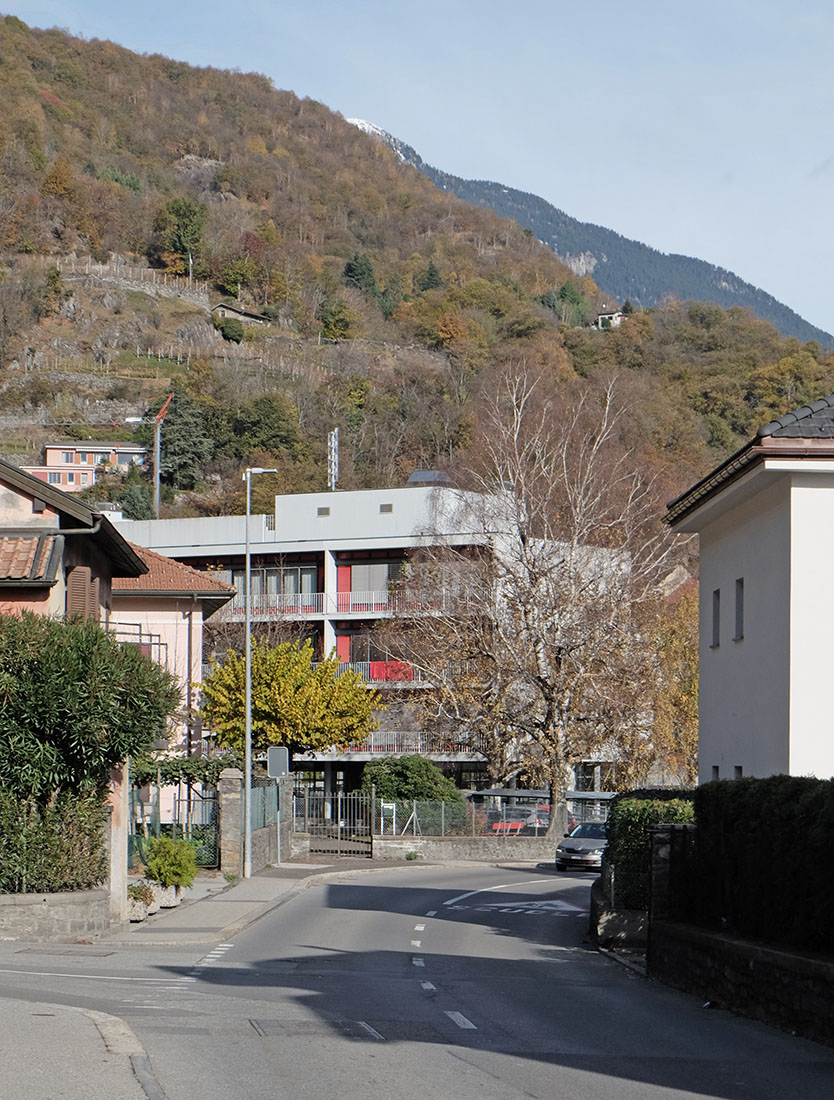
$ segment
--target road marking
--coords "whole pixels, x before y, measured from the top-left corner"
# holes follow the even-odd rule
[[[379,1041],[385,1041],[383,1036],[370,1025],[367,1022],[359,1021],[359,1025],[374,1038]]]
[[[417,924],[414,928],[415,931],[419,931],[421,932],[425,930],[425,924]]]
[[[425,967],[425,962],[423,958],[416,957],[412,957],[412,964],[417,967]]]
[[[420,946],[421,948],[421,941],[419,940],[412,940],[411,942],[411,946],[419,948]]]
[[[436,991],[436,987],[432,983],[427,981],[424,981],[420,983],[422,989],[429,992]]]
[[[431,917],[435,916],[437,912],[438,911],[428,911],[425,916]]]
[[[493,892],[499,890],[512,888],[520,886],[536,884],[553,881],[550,879],[544,879],[540,880],[536,880],[512,883],[508,884],[503,884],[489,888],[471,891],[444,902],[444,906],[450,906],[465,899],[476,895],[483,892]]]
[[[184,983],[195,982],[195,978],[186,976],[177,979],[167,978],[150,978],[70,973],[63,973],[47,971],[21,970],[6,968],[0,968],[0,973],[17,974],[32,976],[56,977],[74,979],[115,981],[158,984],[163,983],[169,984],[173,981]]]
[[[459,1027],[463,1029],[473,1029],[477,1030],[477,1027],[469,1020],[459,1012],[453,1011],[446,1011],[445,1014]]]

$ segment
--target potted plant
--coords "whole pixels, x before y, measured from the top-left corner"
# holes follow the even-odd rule
[[[128,919],[132,922],[140,922],[147,916],[155,900],[153,890],[148,882],[139,882],[129,885],[127,889],[128,903]]]
[[[192,845],[185,841],[179,841],[166,837],[156,837],[150,841],[145,875],[161,908],[172,908],[179,904],[181,889],[190,886],[196,876],[196,853]]]

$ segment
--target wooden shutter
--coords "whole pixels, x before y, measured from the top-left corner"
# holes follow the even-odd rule
[[[86,617],[89,613],[88,609],[91,584],[91,568],[86,566],[76,566],[68,572],[66,595],[66,614],[67,618],[78,616]]]

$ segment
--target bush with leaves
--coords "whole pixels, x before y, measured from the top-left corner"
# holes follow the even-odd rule
[[[606,853],[606,860],[615,866],[616,903],[624,908],[643,909],[648,907],[650,852],[650,828],[655,825],[671,823],[695,823],[694,792],[678,790],[647,790],[634,792],[614,798],[610,807],[607,828],[609,843]]]
[[[68,792],[58,795],[48,806],[38,807],[9,789],[0,792],[0,893],[53,892],[93,888],[107,876],[107,861],[104,842],[106,810],[100,797],[92,796],[79,798]]]
[[[190,843],[161,836],[152,839],[149,846],[147,862],[145,872],[147,879],[164,887],[187,888],[192,884],[197,873],[195,848]]]
[[[386,800],[422,800],[441,801],[461,803],[463,798],[451,779],[447,778],[434,763],[419,755],[414,754],[397,757],[390,756],[369,762],[364,767],[361,786],[365,792],[375,788],[377,796]]]

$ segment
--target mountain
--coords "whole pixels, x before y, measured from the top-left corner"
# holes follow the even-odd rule
[[[645,308],[656,306],[666,294],[685,300],[714,302],[723,308],[738,306],[748,308],[786,335],[804,341],[815,340],[825,347],[834,346],[834,336],[806,321],[777,299],[727,270],[692,257],[664,253],[598,225],[578,221],[540,197],[493,181],[466,180],[428,165],[412,147],[366,120],[347,120],[387,144],[404,163],[410,164],[441,190],[450,192],[474,205],[490,208],[501,216],[512,218],[542,241],[578,276],[591,275],[597,284],[612,297]]]

